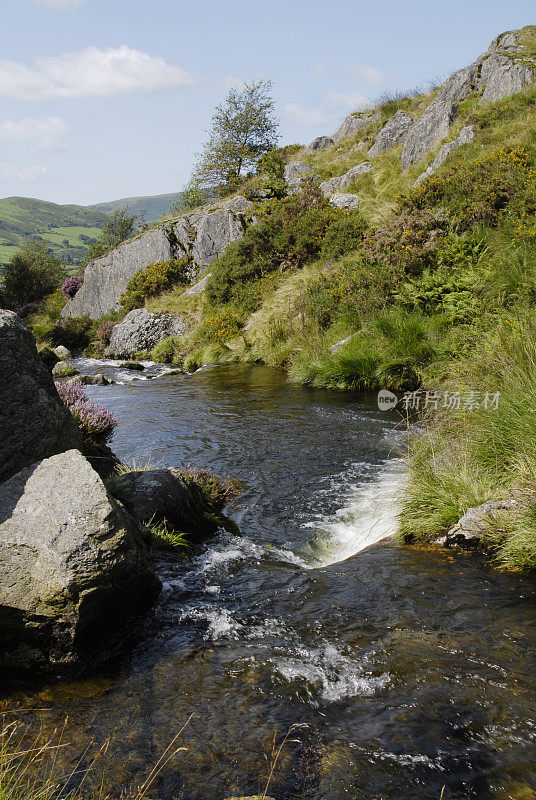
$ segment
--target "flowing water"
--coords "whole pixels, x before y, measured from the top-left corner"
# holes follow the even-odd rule
[[[289,385],[280,372],[263,367],[235,366],[202,370],[192,375],[140,380],[162,372],[153,364],[143,374],[122,372],[115,363],[84,362],[84,371],[105,371],[122,383],[88,390],[92,397],[113,410],[121,421],[111,445],[121,458],[167,466],[193,464],[239,479],[247,486],[233,514],[244,536],[217,535],[188,562],[169,561],[159,564],[164,587],[159,603],[140,626],[130,650],[98,673],[31,688],[23,684],[7,687],[4,704],[32,725],[52,731],[68,717],[64,739],[84,767],[86,746],[111,741],[103,763],[112,765],[114,789],[148,772],[185,721],[189,721],[179,743],[187,748],[163,767],[155,796],[161,799],[214,800],[258,791],[266,774],[274,733],[281,736],[296,722],[308,726],[295,730],[276,769],[269,793],[277,798],[342,799],[536,798],[536,609],[533,582],[492,572],[476,559],[409,549],[394,542],[398,492],[403,480],[398,419],[357,398]]]

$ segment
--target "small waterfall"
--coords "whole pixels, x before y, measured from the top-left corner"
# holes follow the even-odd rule
[[[394,535],[397,530],[397,519],[400,509],[400,495],[405,481],[405,465],[401,458],[390,460],[380,474],[372,480],[357,487],[348,498],[348,502],[334,514],[315,526],[319,532],[311,545],[312,557],[309,567],[314,569],[343,561],[386,538]]]

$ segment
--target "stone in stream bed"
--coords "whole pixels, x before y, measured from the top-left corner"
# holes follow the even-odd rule
[[[92,375],[83,374],[79,375],[72,379],[73,381],[77,381],[85,385],[96,385],[100,386],[111,385],[116,383],[115,381],[105,376],[101,373],[97,373]]]
[[[79,374],[79,370],[75,367],[70,362],[66,361],[58,361],[52,369],[52,376],[55,378],[62,378],[71,377]]]
[[[135,361],[125,361],[120,364],[120,368],[135,371],[142,371],[145,369],[144,365],[139,362]]]

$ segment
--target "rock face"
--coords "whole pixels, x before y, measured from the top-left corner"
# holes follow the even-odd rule
[[[159,523],[165,521],[174,529],[190,534],[193,539],[200,539],[215,531],[219,525],[219,521],[210,505],[201,491],[196,485],[186,481],[177,471],[167,469],[134,471],[113,478],[112,491],[114,496],[121,501],[139,524],[151,522]]]
[[[309,154],[315,152],[319,150],[328,148],[334,144],[334,139],[330,137],[326,136],[320,136],[315,139],[306,147],[305,152]]]
[[[439,92],[434,99],[433,103],[439,103],[443,102],[458,103],[465,99],[470,93],[476,89],[476,84],[479,68],[478,62],[475,63],[454,72],[443,84]]]
[[[153,570],[140,534],[133,520],[108,494],[99,476],[77,450],[71,450],[28,466],[0,486],[0,563],[3,577],[0,583],[0,662],[3,666],[51,666],[80,663],[96,647],[101,651],[107,633],[116,634],[118,625],[150,604],[160,592],[160,583]]]
[[[402,165],[403,169],[420,160],[446,136],[456,116],[457,106],[448,101],[434,101],[425,111],[423,115],[412,128],[405,142],[402,154]]]
[[[434,174],[437,169],[444,163],[452,151],[463,145],[471,142],[474,138],[476,130],[476,125],[470,125],[463,128],[457,138],[451,142],[442,146],[438,154],[432,163],[419,177],[413,186],[418,186],[422,181]]]
[[[230,243],[242,238],[248,223],[246,213],[252,205],[245,197],[235,197],[216,208],[212,206],[202,212],[181,216],[174,221],[148,231],[134,239],[121,245],[109,254],[89,263],[85,272],[83,285],[76,295],[63,309],[62,316],[69,317],[88,316],[94,320],[113,310],[119,310],[121,297],[129,281],[142,269],[155,262],[188,257],[191,261],[191,277],[202,274],[225,250]]]
[[[105,354],[107,357],[128,358],[137,352],[149,352],[159,343],[166,338],[174,336],[181,336],[188,332],[189,326],[182,318],[164,314],[154,314],[142,308],[129,312],[122,322],[114,326]]]
[[[339,177],[335,177],[321,183],[319,187],[325,196],[330,196],[335,193],[343,192],[351,186],[358,178],[372,170],[372,164],[368,161],[355,166],[349,170],[343,175]]]
[[[336,142],[344,138],[354,136],[367,127],[374,117],[373,113],[370,112],[366,113],[361,113],[357,115],[352,114],[345,119],[337,131],[333,135],[332,139]]]
[[[479,506],[471,508],[463,515],[457,524],[450,529],[446,536],[436,542],[446,547],[457,546],[464,548],[471,548],[478,547],[482,542],[483,537],[492,524],[504,513],[516,509],[518,503],[513,499],[496,501],[488,501]]]
[[[285,166],[284,173],[284,178],[290,192],[299,190],[305,178],[312,173],[312,169],[306,162],[300,161],[291,161]]]
[[[355,210],[359,208],[359,199],[357,195],[345,193],[336,193],[332,194],[329,201],[334,207],[352,210]]]
[[[71,415],[58,396],[50,371],[39,357],[32,334],[16,314],[8,311],[0,311],[0,403],[2,418],[2,433],[0,437],[0,482],[10,477],[28,465],[47,457],[74,448],[80,449],[83,445],[81,433]]]
[[[403,111],[399,109],[394,116],[389,120],[379,133],[373,145],[368,152],[369,157],[375,157],[399,143],[405,139],[412,127],[414,122],[413,118]]]
[[[481,98],[481,103],[484,104],[508,97],[519,92],[534,80],[534,74],[533,70],[521,62],[515,62],[510,57],[494,54],[483,60],[478,86],[485,89]]]

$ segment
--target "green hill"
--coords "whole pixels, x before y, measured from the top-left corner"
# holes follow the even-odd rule
[[[160,220],[162,216],[170,212],[173,205],[180,199],[180,193],[172,193],[155,196],[146,196],[125,198],[113,201],[95,204],[90,207],[111,215],[114,211],[122,209],[128,209],[131,214],[135,214],[140,217],[148,224],[152,224]]]
[[[107,215],[100,210],[74,205],[61,205],[31,198],[11,197],[0,200],[0,265],[7,263],[21,245],[30,239],[40,239],[46,241],[55,254],[62,257],[68,264],[77,265],[83,260],[87,246],[98,238],[101,229],[107,221]]]

